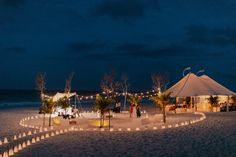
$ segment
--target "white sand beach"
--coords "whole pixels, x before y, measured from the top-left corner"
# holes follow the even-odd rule
[[[228,113],[206,113],[207,118],[203,121],[190,125],[176,128],[141,131],[133,131],[129,132],[125,131],[120,132],[116,131],[112,132],[88,131],[84,131],[70,132],[46,139],[35,144],[31,145],[14,155],[18,157],[60,157],[85,156],[83,157],[92,156],[228,156],[236,156],[236,124],[235,122],[236,112],[230,112]],[[20,119],[29,115],[37,115],[37,110],[31,109],[10,109],[8,110],[0,110],[0,116],[1,120],[0,124],[1,128],[0,134],[0,138],[8,137],[9,141],[13,141],[13,135],[28,131],[33,129],[24,128],[18,124]],[[0,152],[12,147],[16,143],[22,141],[30,137],[24,138],[0,146]],[[190,118],[192,116],[186,116]]]

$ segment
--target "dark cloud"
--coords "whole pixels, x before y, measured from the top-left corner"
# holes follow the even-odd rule
[[[167,46],[153,47],[147,44],[139,43],[133,43],[129,44],[123,44],[114,49],[113,52],[109,53],[94,53],[87,55],[95,59],[104,59],[119,58],[123,57],[124,58],[134,58],[153,59],[169,57],[190,57],[199,55],[196,49],[188,47],[186,47],[178,45],[171,45]]]
[[[22,47],[14,46],[10,47],[1,48],[2,54],[3,55],[4,54],[9,55],[13,54],[11,55],[22,55],[27,53],[27,49]]]
[[[4,6],[18,8],[25,3],[25,0],[0,0],[0,7],[1,5]]]
[[[106,47],[107,47],[109,46],[104,43],[98,40],[94,40],[96,41],[86,42],[75,42],[69,45],[69,48],[71,52],[76,53],[82,53],[87,52],[100,50]]]
[[[86,18],[81,15],[78,11],[79,10],[68,9],[62,12],[68,17],[76,19],[78,21],[79,20],[83,22],[87,22]]]
[[[6,53],[19,54],[23,54],[27,53],[27,52],[26,48],[18,47],[9,47],[11,48],[6,48]]]
[[[149,9],[158,10],[159,8],[159,0],[103,0],[96,8],[94,12],[94,15],[101,16],[108,16],[117,19],[125,19],[136,18],[144,16],[146,11]]]
[[[208,44],[210,42],[208,38],[209,31],[207,27],[203,26],[189,26],[186,30],[186,35],[188,39],[188,41],[193,42],[191,43],[202,44]]]
[[[119,54],[123,54],[125,56],[135,57],[150,58],[155,58],[172,57],[176,57],[191,56],[195,55],[194,56],[198,55],[198,54],[194,48],[180,45],[171,45],[155,47],[151,46],[147,44],[125,44],[118,47],[118,49],[122,52]]]
[[[130,44],[125,44],[121,45],[117,48],[119,51],[132,52],[144,51],[150,48],[149,47],[147,44],[137,43],[132,43]]]
[[[192,43],[194,44],[205,45],[225,46],[233,45],[236,46],[236,28],[214,28],[214,29],[201,25],[197,26],[191,26],[187,28],[186,32],[187,40]]]
[[[125,58],[128,59],[132,58],[133,59],[153,60],[160,59],[172,59],[172,58],[184,60],[184,59],[199,60],[206,60],[214,58],[217,59],[224,57],[225,54],[219,51],[207,51],[203,49],[194,47],[195,46],[184,45],[183,43],[177,44],[172,44],[164,46],[152,46],[147,44],[141,43],[131,43],[127,44],[122,44],[111,51],[100,52],[96,52],[90,53],[86,55],[88,58],[92,58],[98,60],[104,60],[113,59],[113,60]]]

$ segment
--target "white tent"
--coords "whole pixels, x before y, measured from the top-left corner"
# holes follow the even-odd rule
[[[205,84],[199,77],[192,73],[190,73],[187,75],[174,85],[165,92],[167,93],[171,92],[171,97],[185,97],[190,96],[207,95],[211,95],[212,93],[212,91],[208,88],[207,88]]]
[[[167,93],[170,92],[171,92],[171,97],[185,97],[192,96],[211,95],[228,95],[226,96],[232,95],[236,95],[236,94],[218,83],[209,77],[205,75],[199,77],[192,73],[190,73],[187,75],[178,82],[173,86],[166,91]]]
[[[235,93],[218,83],[217,82],[206,75],[199,77],[192,73],[190,73],[187,75],[174,85],[165,92],[167,93],[171,92],[171,97],[176,97],[179,103],[181,103],[182,102],[178,100],[180,100],[184,101],[180,98],[191,97],[191,107],[193,102],[194,105],[196,110],[201,111],[209,111],[210,109],[210,104],[208,103],[208,99],[210,95],[218,95],[220,103],[229,102],[229,96],[236,95],[236,93]]]
[[[57,92],[53,97],[53,101],[56,102],[60,99],[65,97],[68,98],[72,97],[76,95],[76,93],[61,93]]]

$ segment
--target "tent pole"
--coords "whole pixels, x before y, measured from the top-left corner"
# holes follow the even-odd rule
[[[190,109],[192,109],[192,96],[190,96]]]
[[[77,108],[76,103],[76,99],[77,95],[75,95],[75,110]]]
[[[227,98],[227,102],[226,106],[227,108],[227,112],[229,112],[229,95]]]

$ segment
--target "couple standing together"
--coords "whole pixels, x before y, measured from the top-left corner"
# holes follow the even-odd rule
[[[140,105],[134,105],[134,104],[130,104],[130,118],[134,117],[135,116],[135,112],[136,112],[136,115],[138,119],[139,117],[141,117],[141,108]],[[135,112],[134,112],[135,109]],[[136,108],[134,109],[134,108]]]

